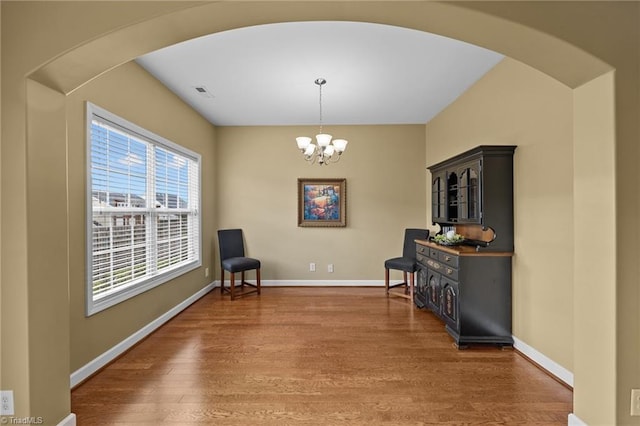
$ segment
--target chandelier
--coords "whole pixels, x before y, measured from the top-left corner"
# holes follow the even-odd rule
[[[327,81],[323,78],[319,78],[315,80],[315,84],[319,86],[320,128],[319,133],[315,136],[317,145],[313,143],[311,137],[301,136],[296,138],[297,145],[303,155],[304,159],[312,164],[316,162],[321,165],[327,165],[339,161],[341,155],[346,148],[348,141],[343,139],[336,139],[332,141],[332,135],[323,133],[322,122],[322,87]]]

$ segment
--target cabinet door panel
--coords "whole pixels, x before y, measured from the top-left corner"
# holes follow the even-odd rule
[[[427,307],[427,285],[428,273],[426,268],[420,265],[419,265],[417,270],[416,287],[415,300],[416,298],[416,304],[421,307]]]
[[[455,330],[459,331],[459,314],[458,291],[458,284],[455,282],[443,277],[441,280],[441,286],[442,298],[441,309],[442,315],[447,323]]]
[[[451,173],[447,173],[447,178],[446,183],[447,187],[446,194],[446,210],[447,218],[449,222],[457,222],[459,218],[458,206],[459,200],[459,191],[458,187],[459,183],[458,179],[458,175],[455,171]]]
[[[439,316],[441,316],[441,286],[440,282],[441,278],[441,275],[433,270],[429,269],[427,271],[427,305],[429,308],[431,310]]]

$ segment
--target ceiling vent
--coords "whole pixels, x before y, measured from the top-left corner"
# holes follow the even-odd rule
[[[214,97],[208,90],[205,85],[198,85],[200,86],[195,86],[193,87],[196,92],[201,96],[207,98],[212,98]]]

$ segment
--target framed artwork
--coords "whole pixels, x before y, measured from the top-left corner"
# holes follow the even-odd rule
[[[346,179],[298,178],[298,227],[346,227]]]

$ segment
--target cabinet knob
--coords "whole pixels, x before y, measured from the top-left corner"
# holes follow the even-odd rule
[[[451,259],[451,257],[449,256],[445,256],[445,260],[448,261],[452,260]]]
[[[453,270],[449,268],[448,267],[446,271],[448,275],[451,275],[453,272]]]

